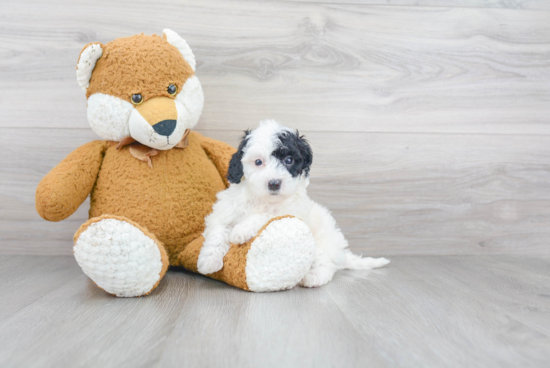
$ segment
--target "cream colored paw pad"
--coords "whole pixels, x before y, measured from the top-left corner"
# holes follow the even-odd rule
[[[143,295],[150,291],[159,280],[162,267],[162,263],[160,251],[154,240],[147,236],[138,228],[124,221],[113,219],[103,219],[89,225],[87,229],[81,233],[74,247],[75,258],[85,274],[89,277],[101,288],[110,293],[120,297],[131,297]]]
[[[261,292],[282,290],[292,288],[305,276],[310,269],[314,259],[315,245],[313,237],[309,228],[304,222],[296,218],[283,218],[270,223],[253,242],[248,252],[246,265],[247,285],[251,291]]]

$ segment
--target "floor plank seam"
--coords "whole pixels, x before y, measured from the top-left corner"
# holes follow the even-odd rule
[[[349,317],[342,309],[339,304],[335,301],[330,292],[327,292],[327,294],[331,300],[352,328],[363,340],[367,345],[367,339],[368,341],[367,336],[364,335],[361,330],[356,327],[353,322]],[[395,361],[384,352],[380,350],[376,349],[377,352],[390,364],[394,365]]]
[[[511,312],[506,309],[502,307],[502,303],[497,302],[499,301],[492,300],[490,296],[484,296],[483,302],[493,306],[497,310],[498,310],[509,318],[514,320],[518,323],[528,327],[550,338],[550,334],[546,331],[542,330],[528,321],[524,321],[523,319],[519,318]],[[421,280],[435,288],[441,287],[441,284],[438,284],[436,280],[430,277],[427,277],[423,274],[418,275],[415,273],[408,272],[404,269],[404,273]],[[458,292],[465,295],[468,297],[471,293],[471,291],[467,291],[455,290]],[[479,290],[477,290],[478,294],[485,295]],[[449,267],[449,265],[446,266]]]
[[[283,0],[284,2],[308,4],[344,6],[349,7],[394,8],[411,8],[424,10],[441,9],[461,9],[484,10],[499,10],[506,11],[504,10],[515,11],[550,12],[549,10],[533,8],[529,8],[513,7],[515,8],[507,7],[469,6],[438,5],[425,5],[403,4],[367,4],[356,2],[339,2],[311,1],[289,0]]]
[[[45,298],[45,297],[58,290],[65,285],[81,277],[83,275],[76,275],[75,278],[67,280],[48,292],[37,299],[28,304],[25,305],[16,312],[9,316],[4,319],[5,320],[0,321],[0,331],[2,327],[2,326],[8,322],[11,319],[16,316],[20,313],[24,311],[28,308]]]
[[[486,132],[448,132],[428,131],[424,132],[412,131],[370,131],[336,130],[310,130],[304,129],[303,132],[310,134],[314,133],[315,134],[323,133],[332,134],[336,133],[340,134],[362,134],[385,135],[434,135],[467,136],[503,136],[536,137],[550,137],[550,133],[518,133],[514,132],[510,133]],[[0,126],[0,129],[23,130],[50,130],[85,131],[92,132],[91,128],[81,127],[26,127],[4,126]],[[245,129],[230,129],[204,128],[200,127],[200,121],[194,130],[198,132],[202,132],[206,133],[211,132],[237,133],[241,134]],[[101,140],[98,136],[96,140]]]
[[[187,290],[188,291],[185,295],[186,300],[184,302],[180,311],[179,312],[178,316],[174,321],[173,326],[170,328],[169,333],[165,334],[166,341],[167,340],[171,339],[170,338],[174,333],[177,326],[177,322],[181,318],[183,314],[185,309],[185,306],[188,302],[190,289],[189,291],[189,287]],[[168,349],[168,344],[163,344],[163,346],[158,355],[156,362],[153,363],[153,367],[160,367],[161,361],[162,363],[162,359],[165,355],[167,347]],[[193,292],[195,288],[196,287],[194,282],[193,285]],[[187,280],[186,283],[190,284]],[[173,273],[176,270],[172,270]]]

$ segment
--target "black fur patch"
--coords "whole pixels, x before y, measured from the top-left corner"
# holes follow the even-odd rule
[[[303,136],[300,136],[298,131],[294,132],[296,133],[284,132],[278,135],[281,142],[278,148],[272,153],[290,173],[292,177],[296,177],[304,173],[309,176],[310,167],[312,163],[312,151],[310,145]],[[293,159],[293,163],[291,165],[287,165],[284,163],[284,159],[289,156]]]
[[[239,184],[244,174],[243,169],[242,160],[244,152],[243,151],[246,146],[248,142],[248,135],[250,134],[250,130],[246,130],[244,135],[241,141],[237,151],[232,157],[229,165],[228,172],[226,177],[230,183]]]

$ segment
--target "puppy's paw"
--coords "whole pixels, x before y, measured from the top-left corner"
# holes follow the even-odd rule
[[[202,274],[207,275],[218,271],[223,268],[223,255],[218,252],[205,252],[201,251],[198,259],[197,266],[198,272]]]
[[[334,273],[331,269],[324,267],[313,268],[300,282],[299,285],[303,287],[313,288],[322,286],[326,284],[332,280]]]
[[[229,239],[230,243],[235,244],[241,244],[245,243],[257,235],[257,229],[250,224],[245,222],[246,223],[241,223],[236,225],[232,230],[230,234]]]

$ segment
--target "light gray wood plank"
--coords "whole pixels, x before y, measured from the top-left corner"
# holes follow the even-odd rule
[[[150,296],[130,299],[113,298],[97,288],[82,273],[0,322],[0,365],[34,367],[150,367],[154,366],[301,367],[347,366],[352,367],[495,367],[545,367],[550,356],[547,346],[550,342],[548,312],[550,304],[540,293],[550,294],[550,284],[537,279],[530,270],[535,259],[521,256],[503,256],[393,257],[389,267],[368,271],[340,271],[328,286],[317,289],[295,288],[289,291],[264,294],[248,293],[198,275],[172,270]],[[69,258],[21,256],[17,259],[54,265]],[[33,277],[37,287],[51,287],[50,270],[44,269]],[[28,270],[15,266],[9,277],[13,280],[29,278]],[[1,295],[8,299],[21,298],[22,288],[11,288]],[[0,304],[1,314],[8,304]],[[508,273],[513,262],[514,274]],[[550,263],[548,256],[539,259]]]
[[[331,209],[355,251],[371,255],[412,254],[490,254],[505,253],[528,254],[549,254],[550,222],[550,137],[544,136],[338,133],[304,132],[314,148],[314,162],[311,173],[310,196]],[[34,203],[35,188],[41,178],[75,147],[94,138],[89,130],[43,129],[38,137],[32,137],[26,142],[16,145],[9,138],[19,130],[0,127],[0,144],[7,148],[7,158],[0,166],[3,179],[0,183],[0,252],[32,254],[72,254],[72,235],[87,218],[88,203],[84,204],[70,219],[59,223],[46,223],[36,213]],[[237,145],[240,131],[203,131],[205,135]]]
[[[465,282],[460,278],[468,272],[460,268],[471,260],[487,258],[480,256],[465,257],[394,257],[388,268],[354,273],[350,271],[338,275],[336,280],[327,286],[327,290],[334,301],[363,335],[374,336],[377,343],[376,348],[386,353],[394,366],[417,367],[486,367],[490,366],[509,367],[544,367],[550,357],[547,347],[550,342],[550,336],[527,323],[517,307],[510,307],[510,301],[518,296],[508,284],[508,280],[486,280],[487,273],[481,264],[475,265],[475,275]],[[548,326],[549,320],[545,311],[531,308],[520,297],[513,304],[523,305],[525,312],[531,315],[531,319]],[[500,287],[489,298],[485,292],[494,287],[493,281]],[[550,287],[547,283],[537,286],[547,292]],[[496,295],[500,295],[498,304],[494,300]],[[521,266],[521,257],[516,258]],[[524,269],[518,266],[518,273]],[[348,278],[344,283],[340,278]]]
[[[333,210],[354,250],[376,255],[399,254],[466,254],[504,253],[533,254],[548,253],[548,143],[545,137],[468,135],[345,134],[330,133],[311,136],[313,131],[342,130],[413,131],[528,133],[546,133],[549,102],[548,44],[549,26],[545,12],[506,10],[420,8],[409,7],[335,6],[319,4],[266,3],[261,5],[243,1],[173,4],[167,1],[157,4],[159,14],[171,9],[165,25],[176,29],[185,28],[186,38],[206,57],[198,62],[207,97],[206,112],[199,126],[204,133],[237,144],[237,128],[254,127],[258,119],[271,116],[295,126],[312,137],[316,155],[310,194]],[[71,254],[73,233],[87,217],[86,202],[68,221],[52,224],[42,221],[34,211],[34,190],[39,180],[71,150],[96,137],[86,125],[85,101],[74,81],[74,51],[87,42],[140,32],[159,32],[139,16],[152,10],[138,1],[128,7],[126,3],[109,4],[74,1],[69,12],[60,6],[38,2],[6,2],[3,7],[0,40],[5,58],[0,58],[0,125],[5,126],[60,127],[82,127],[78,129],[30,129],[6,128],[2,132],[3,159],[0,163],[0,249],[2,253]],[[370,88],[377,83],[417,89],[408,98],[388,100],[373,110]],[[366,95],[368,112],[397,117],[400,125],[387,124],[384,118],[356,127],[358,107],[363,105]],[[432,68],[414,68],[417,61],[452,63],[452,69],[434,74]],[[105,12],[104,22],[114,26],[97,28],[91,20]],[[443,130],[425,115],[445,111],[436,124],[449,124]],[[434,98],[431,93],[450,100],[465,104],[457,107]],[[178,11],[183,5],[189,21],[182,25]],[[396,71],[407,74],[407,79],[384,78]],[[45,22],[68,25],[54,32]],[[505,108],[525,109],[517,118]],[[476,115],[475,119],[463,120],[465,111]],[[318,55],[322,50],[329,52],[329,61]],[[223,36],[212,37],[211,32],[223,30]],[[490,128],[485,117],[497,120]],[[31,89],[23,87],[23,82],[33,84]],[[418,99],[430,96],[429,104]],[[531,112],[545,117],[538,121]],[[541,103],[542,110],[530,103]],[[468,98],[459,97],[467,90]],[[493,106],[497,111],[482,110]],[[489,103],[483,98],[496,98]]]
[[[154,7],[144,0],[120,1],[80,1],[72,1],[70,8],[50,3],[25,1],[4,1],[0,30],[0,124],[4,127],[87,127],[84,97],[75,80],[75,63],[81,47],[92,41],[107,42],[115,38],[140,33],[159,33],[164,26],[182,33],[194,49],[198,62],[197,74],[202,81],[206,97],[205,109],[200,122],[202,129],[243,129],[264,118],[274,118],[310,131],[432,132],[550,134],[550,12],[500,9],[339,5],[293,2],[205,1],[157,1]],[[162,18],[162,24],[150,21]]]
[[[22,221],[22,220],[13,221],[5,220],[0,220],[0,253],[17,255],[21,254],[32,255],[73,255],[73,236],[82,224],[86,221],[88,208],[83,205],[71,218],[57,223],[48,222],[42,219]]]
[[[107,294],[95,286],[84,274],[80,273],[77,277],[44,297],[40,301],[25,308],[0,324],[0,366],[48,367],[151,367],[155,359],[163,350],[174,324],[175,319],[179,316],[190,289],[194,287],[183,273],[172,273],[148,297],[136,298],[117,298]]]
[[[81,273],[80,269],[73,257],[51,257],[29,256],[19,256],[11,258],[0,258],[0,293],[3,297],[0,300],[0,322],[22,309],[40,299]]]
[[[373,367],[387,366],[387,361],[373,346],[373,341],[364,338],[355,331],[354,327],[334,304],[323,289],[311,290],[298,288],[285,292],[261,294],[246,293],[217,282],[197,277],[197,286],[178,319],[157,366],[212,367],[218,366],[239,367],[362,367],[366,362]]]
[[[47,366],[65,366],[140,367],[163,366],[203,367],[224,365],[247,367],[267,366],[304,367],[333,366],[340,364],[360,367],[362,362],[370,361],[374,366],[383,366],[384,359],[357,335],[347,320],[331,302],[323,291],[298,289],[290,293],[252,294],[206,278],[181,272],[169,272],[161,287],[148,297],[129,299],[117,299],[107,295],[80,276],[0,324],[0,364],[10,366],[42,367]],[[22,354],[22,349],[28,346],[36,347],[31,353]],[[314,356],[310,351],[319,351]]]
[[[544,276],[550,276],[550,259],[546,257],[524,257],[519,265],[516,258],[512,256],[509,257],[505,256],[501,256],[496,260],[491,259],[493,258],[483,259],[490,263],[494,262],[499,264],[502,269],[510,270],[510,272],[514,273],[518,272],[518,268],[522,268],[524,272],[532,273]]]
[[[283,0],[286,1],[291,1],[317,3],[344,4],[377,5],[409,6],[436,7],[462,7],[485,8],[523,9],[538,10],[550,10],[550,3],[545,0]]]
[[[539,333],[550,336],[550,267],[543,273],[533,273],[530,266],[535,263],[533,258],[504,256],[495,258],[491,257],[443,257],[439,258],[419,257],[411,258],[408,262],[413,270],[420,270],[429,269],[432,274],[450,273],[452,282],[447,282],[447,279],[439,280],[436,284],[443,284],[449,287],[469,294],[482,295],[487,306],[492,305],[501,309],[518,321]],[[417,274],[427,282],[434,283],[432,275],[422,271]],[[549,261],[547,256],[544,261]]]

